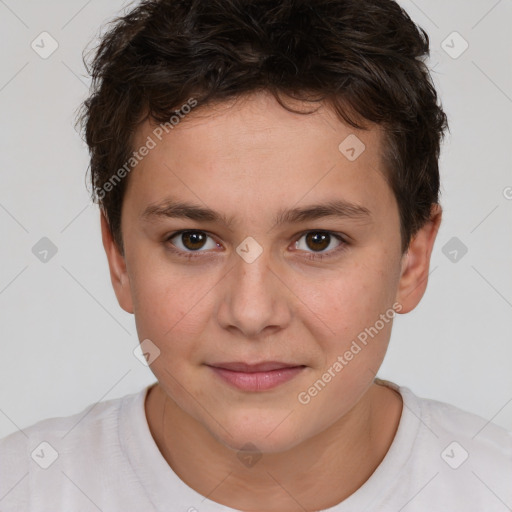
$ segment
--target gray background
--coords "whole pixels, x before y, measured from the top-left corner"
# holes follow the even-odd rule
[[[98,33],[100,25],[117,14],[125,3],[115,0],[59,1],[0,0],[0,30],[3,38],[0,83],[1,132],[0,203],[0,329],[1,333],[0,382],[0,437],[47,417],[75,414],[89,404],[135,392],[155,380],[151,372],[131,353],[138,342],[132,317],[120,310],[111,287],[101,242],[97,207],[91,204],[84,182],[89,153],[73,125],[76,108],[87,95],[89,82],[82,61],[82,51]],[[478,0],[400,1],[415,22],[426,29],[431,39],[430,67],[451,127],[441,157],[443,221],[432,257],[430,282],[423,301],[414,312],[396,318],[389,352],[379,376],[409,387],[417,394],[455,404],[512,429],[512,186],[511,157],[512,71],[512,1]],[[45,30],[58,42],[58,49],[45,60],[30,45]],[[31,250],[45,236],[59,251],[43,263]],[[456,30],[470,46],[461,55],[463,41],[452,33]],[[462,255],[462,243],[468,251]]]

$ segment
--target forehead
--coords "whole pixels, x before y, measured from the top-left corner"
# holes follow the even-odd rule
[[[245,211],[251,218],[256,210],[277,210],[283,206],[341,198],[357,203],[378,214],[394,206],[394,199],[383,175],[382,151],[383,133],[377,124],[366,130],[358,130],[341,122],[334,112],[324,105],[314,113],[302,114],[287,111],[268,93],[259,93],[191,111],[183,120],[164,129],[147,121],[140,126],[134,139],[134,149],[141,147],[151,139],[153,147],[132,172],[128,184],[127,196],[135,190],[140,207],[163,199],[169,194],[204,203],[229,215],[232,206],[240,216]],[[311,105],[286,100],[295,109],[312,110]]]

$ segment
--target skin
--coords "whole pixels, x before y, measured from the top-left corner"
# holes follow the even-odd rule
[[[123,255],[113,241],[104,216],[101,229],[114,289],[121,307],[135,316],[139,340],[150,339],[161,351],[150,367],[159,382],[148,393],[145,406],[149,428],[164,458],[183,481],[207,498],[239,510],[275,512],[313,510],[332,507],[357,490],[379,465],[391,445],[403,409],[400,395],[373,382],[389,343],[392,321],[388,322],[308,404],[298,402],[298,394],[309,389],[350,347],[355,337],[398,302],[403,315],[416,307],[426,290],[431,252],[441,219],[441,207],[433,207],[431,220],[415,235],[406,253],[401,255],[398,206],[382,174],[380,127],[359,131],[342,123],[325,105],[314,114],[302,115],[286,111],[268,93],[259,93],[192,112],[151,150],[130,174],[122,210]],[[262,362],[272,360],[307,366],[295,378],[268,391],[252,392],[237,390],[222,380],[206,365],[226,361]],[[275,218],[280,211],[342,199],[369,209],[369,218],[326,217],[276,225]],[[215,210],[233,222],[172,218],[161,215],[143,216],[144,211],[169,199]],[[213,237],[191,260],[177,255],[188,253],[182,237],[168,238],[181,229],[198,230]],[[339,252],[339,242],[332,238],[321,259],[308,259],[319,247],[308,244],[305,235],[310,232],[336,232],[347,242]],[[349,134],[356,134],[367,147],[355,161],[349,161],[337,148]],[[249,264],[237,254],[236,247],[249,235],[263,248],[257,260]],[[249,468],[236,456],[245,444],[252,442],[261,458]],[[135,147],[142,145],[155,127],[146,122],[136,132]]]

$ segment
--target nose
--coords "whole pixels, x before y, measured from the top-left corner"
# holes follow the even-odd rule
[[[217,311],[217,319],[222,328],[233,332],[237,332],[247,338],[255,338],[270,334],[285,328],[290,323],[291,313],[291,294],[278,275],[278,271],[271,268],[269,258],[265,251],[255,261],[248,263],[236,255],[234,266],[223,281],[221,289],[222,296]]]

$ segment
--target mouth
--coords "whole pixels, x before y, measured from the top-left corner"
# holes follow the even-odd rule
[[[213,372],[225,382],[240,390],[249,391],[265,391],[276,387],[290,380],[302,372],[307,367],[304,365],[300,365],[274,361],[270,361],[255,364],[251,364],[242,362],[229,362],[206,365],[211,368]]]

